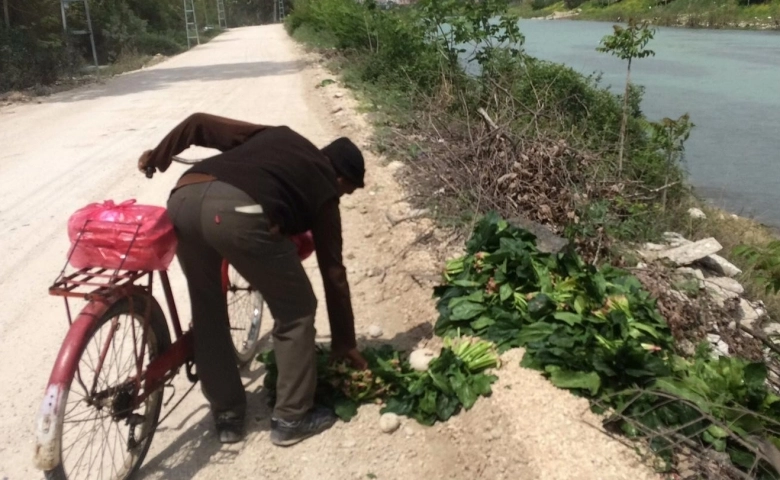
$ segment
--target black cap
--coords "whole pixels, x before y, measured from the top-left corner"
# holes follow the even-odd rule
[[[338,175],[342,177],[359,188],[364,188],[364,183],[365,166],[363,156],[359,149],[352,141],[345,137],[341,137],[336,140],[321,150],[330,160]]]

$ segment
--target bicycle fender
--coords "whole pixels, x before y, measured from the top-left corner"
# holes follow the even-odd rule
[[[92,333],[96,323],[115,301],[117,297],[90,301],[79,314],[71,326],[63,342],[57,357],[48,382],[44,398],[41,404],[36,420],[35,433],[36,440],[34,458],[34,464],[38,469],[46,471],[56,468],[61,463],[61,432],[62,426],[58,420],[62,409],[66,407],[67,395],[70,383],[75,373],[81,353],[81,348],[86,338]]]

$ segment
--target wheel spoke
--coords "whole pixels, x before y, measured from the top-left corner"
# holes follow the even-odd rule
[[[140,365],[146,365],[148,361],[157,351],[156,340],[150,329],[146,347],[139,351],[138,342],[143,343],[143,337],[132,332],[139,326],[143,329],[144,322],[137,311],[135,316],[128,314],[119,314],[111,319],[104,320],[88,342],[79,361],[77,378],[72,382],[62,419],[61,456],[65,472],[71,478],[98,478],[123,479],[136,465],[138,454],[150,440],[148,436],[155,428],[156,413],[152,413],[159,407],[161,399],[159,392],[155,392],[136,409],[129,405],[130,411],[118,412],[132,397],[125,398],[129,379],[133,377],[136,370],[136,356],[143,351],[145,359],[140,359]],[[140,425],[125,424],[126,415],[136,411],[145,419]],[[142,439],[137,448],[129,449],[127,442],[130,432],[132,428],[136,439]],[[95,385],[95,394],[91,394],[87,385]],[[95,367],[102,363],[101,369],[97,373]],[[117,327],[111,336],[112,325]],[[100,363],[101,352],[104,356]]]

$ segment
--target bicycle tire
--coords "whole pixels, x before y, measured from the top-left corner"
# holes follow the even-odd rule
[[[164,314],[159,304],[151,297],[134,295],[119,300],[109,307],[103,315],[95,321],[88,334],[83,337],[79,349],[79,367],[89,345],[104,325],[118,317],[131,314],[131,300],[133,317],[142,324],[148,301],[152,302],[151,315],[149,319],[150,333],[147,337],[147,345],[149,360],[161,354],[170,347],[171,341]],[[146,401],[148,406],[143,422],[144,429],[139,444],[135,446],[128,464],[123,465],[124,470],[111,480],[127,480],[133,478],[142,464],[153,439],[162,406],[163,398],[162,387],[148,397]],[[57,416],[57,427],[59,434],[60,462],[55,468],[44,472],[46,480],[78,480],[74,477],[69,479],[64,462],[65,456],[63,450],[64,440],[63,436],[65,417],[68,412],[67,402],[78,373],[79,381],[83,386],[82,371],[77,367],[71,375],[61,401],[64,406]],[[119,423],[116,419],[104,417],[103,421],[110,420],[109,433],[112,425]],[[118,394],[109,400],[116,409]],[[87,477],[91,478],[91,472],[87,472]],[[121,448],[128,446],[119,444]],[[85,423],[87,420],[78,420]]]
[[[232,341],[237,365],[240,369],[250,363],[255,357],[259,346],[260,332],[265,306],[262,294],[258,291],[253,289],[248,283],[227,261],[223,261],[222,271],[224,288],[228,310]]]

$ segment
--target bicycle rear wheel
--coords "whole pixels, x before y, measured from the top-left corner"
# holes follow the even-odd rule
[[[90,333],[84,337],[79,349],[78,365],[63,395],[61,409],[57,417],[59,437],[60,461],[58,466],[44,473],[48,480],[89,479],[125,480],[131,478],[141,465],[151,443],[161,410],[163,398],[163,388],[154,391],[136,407],[132,406],[138,393],[137,382],[130,380],[137,375],[137,361],[143,368],[170,346],[170,338],[163,312],[155,300],[141,296],[135,296],[117,301],[95,323]],[[144,317],[148,301],[153,301],[146,341],[143,349]]]
[[[251,362],[255,355],[259,344],[260,332],[264,310],[264,301],[260,292],[252,287],[238,272],[235,268],[224,261],[222,269],[223,284],[226,294],[231,335],[238,367],[242,367]]]

